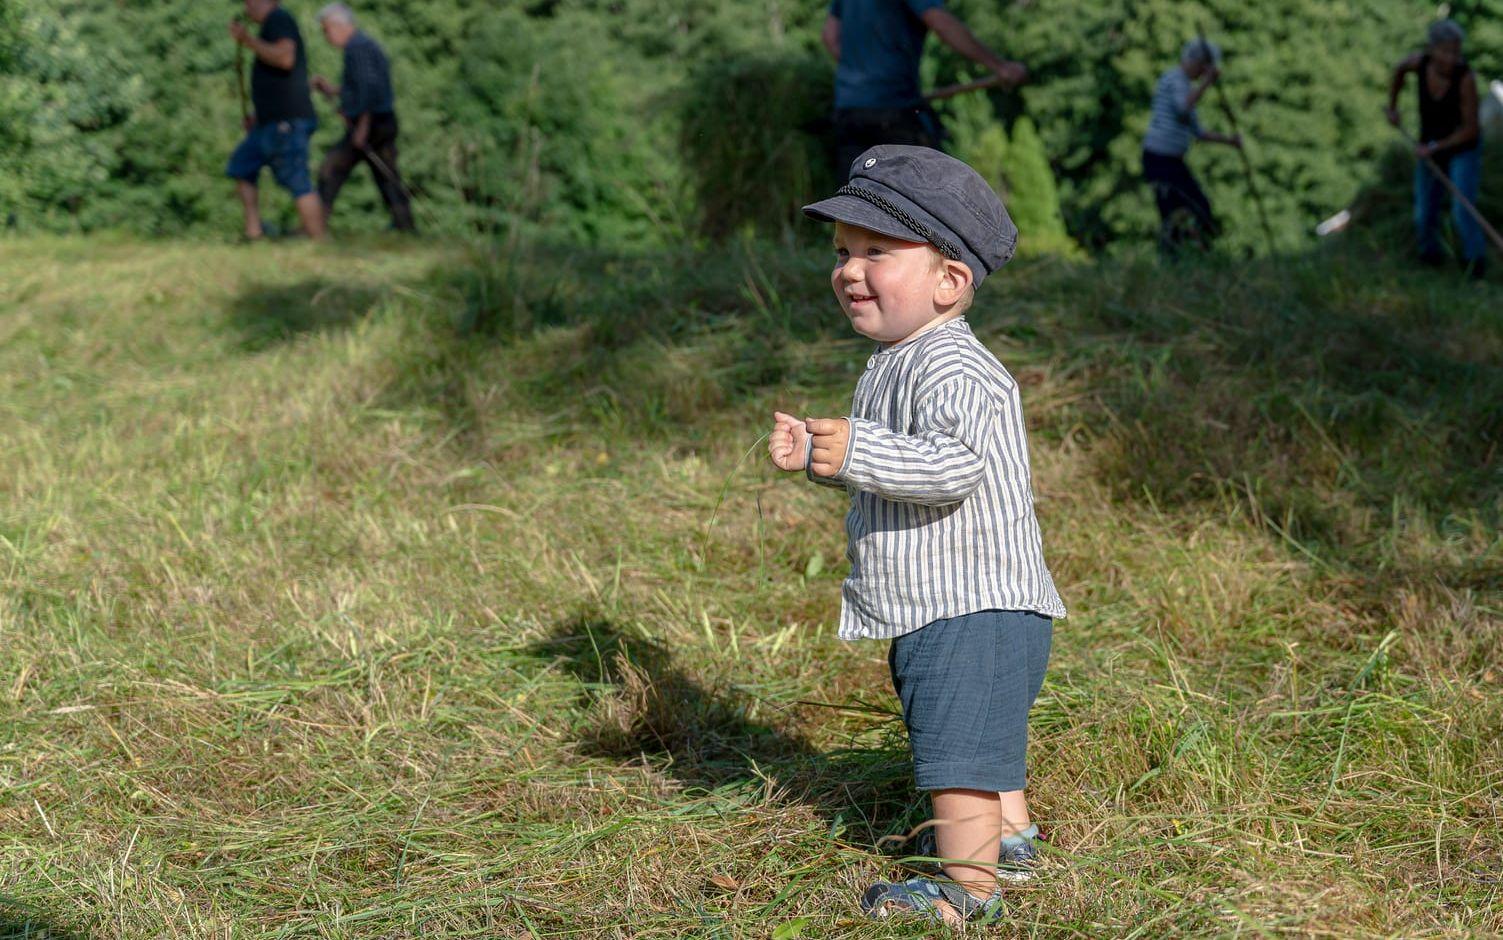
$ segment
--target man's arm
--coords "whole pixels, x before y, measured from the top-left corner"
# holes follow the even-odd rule
[[[310,86],[326,98],[332,100],[338,99],[341,91],[340,86],[335,85],[322,75],[314,75],[310,80]]]
[[[1184,100],[1183,107],[1186,113],[1193,113],[1199,102],[1208,90],[1219,78],[1220,72],[1219,68],[1210,64],[1199,80],[1192,85]]]
[[[1027,79],[1027,69],[1022,63],[1004,59],[978,40],[965,24],[943,7],[936,7],[922,13],[922,21],[947,45],[960,54],[994,72],[1007,86],[1020,84]]]
[[[1400,120],[1400,115],[1397,107],[1398,103],[1398,97],[1405,83],[1407,75],[1418,70],[1422,56],[1415,54],[1406,58],[1397,64],[1391,77],[1386,115],[1391,123],[1398,127]]]
[[[833,14],[829,14],[826,19],[821,31],[821,41],[827,50],[838,64],[840,58],[841,49],[840,42],[841,20]]]
[[[371,120],[371,115],[368,111],[362,113],[356,118],[351,121],[351,130],[350,134],[351,144],[358,150],[365,150],[368,143]]]
[[[238,21],[233,21],[230,27],[230,33],[236,42],[246,47],[262,62],[271,67],[284,70],[291,70],[296,64],[296,42],[290,38],[283,38],[268,42],[252,35],[247,27]]]
[[[367,143],[371,121],[372,89],[381,64],[369,48],[352,46],[346,49],[341,89],[341,110],[351,128],[351,142],[358,149],[363,149]]]
[[[1222,144],[1234,147],[1240,149],[1243,145],[1243,140],[1240,134],[1232,135],[1228,135],[1212,132],[1205,131],[1199,135],[1199,139],[1209,143]]]

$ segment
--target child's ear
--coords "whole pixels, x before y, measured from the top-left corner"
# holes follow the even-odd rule
[[[961,262],[946,258],[935,291],[936,307],[949,307],[963,299],[973,280],[972,272],[968,266]]]

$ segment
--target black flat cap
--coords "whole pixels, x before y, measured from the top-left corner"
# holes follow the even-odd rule
[[[1009,262],[1014,253],[1019,233],[998,196],[983,178],[964,162],[931,148],[900,145],[879,145],[864,152],[852,165],[849,182],[832,197],[804,207],[804,214],[823,222],[844,222],[895,238],[932,244],[945,256],[965,263],[972,271],[974,284],[979,286],[985,277]]]

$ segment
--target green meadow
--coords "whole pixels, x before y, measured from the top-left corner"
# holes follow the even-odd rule
[[[841,495],[772,471],[761,442],[772,408],[839,414],[868,353],[829,300],[823,252],[744,241],[709,251],[604,252],[522,241],[482,250],[411,241],[251,246],[43,237],[0,241],[0,937],[500,937],[920,937],[925,925],[864,922],[855,903],[861,886],[897,868],[902,834],[922,822],[880,644],[849,645],[833,636],[844,550]],[[1049,839],[1043,879],[1008,894],[1009,936],[1477,936],[1503,933],[1503,326],[1495,292],[1349,245],[1308,256],[1170,267],[1136,256],[1086,263],[1024,258],[986,286],[971,321],[1023,385],[1046,551],[1072,615],[1058,626],[1051,674],[1033,714],[1031,801]]]

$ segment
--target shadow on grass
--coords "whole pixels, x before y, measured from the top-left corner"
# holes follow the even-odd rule
[[[834,831],[843,827],[847,838],[868,844],[923,820],[925,808],[914,796],[908,755],[899,738],[892,736],[876,747],[822,750],[792,727],[750,716],[762,702],[734,685],[709,687],[676,663],[673,654],[661,642],[627,633],[605,618],[580,617],[563,623],[528,652],[540,659],[561,666],[587,687],[592,720],[578,741],[581,754],[626,762],[646,762],[687,788],[709,790],[741,786],[760,789],[771,779],[783,799],[804,803],[820,814]]]
[[[1454,516],[1496,522],[1503,500],[1503,374],[1485,352],[1503,341],[1499,323],[1482,313],[1494,288],[1381,261],[1355,246],[1257,262],[1243,270],[1216,265],[1172,270],[1167,287],[1157,266],[1120,269],[1128,286],[1119,293],[1100,290],[1071,320],[1054,322],[1050,338],[1063,358],[1090,369],[1098,414],[1087,416],[1112,443],[1097,450],[1098,472],[1126,499],[1148,498],[1158,507],[1222,500],[1231,492],[1290,539],[1343,549],[1364,543],[1388,527],[1388,517],[1415,507],[1439,520]],[[1185,288],[1200,293],[1204,302],[1174,295]]]
[[[35,915],[23,905],[0,897],[0,940],[84,940],[82,935],[59,927],[45,918]]]
[[[254,285],[237,296],[228,309],[233,325],[240,334],[243,347],[249,351],[258,351],[305,334],[348,327],[367,315],[385,295],[383,291],[359,284],[319,277],[288,284],[283,283]]]

